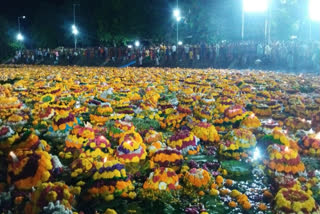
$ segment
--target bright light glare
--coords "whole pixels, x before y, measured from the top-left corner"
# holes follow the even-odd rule
[[[132,45],[128,45],[128,48],[131,49],[132,47]]]
[[[268,0],[243,0],[243,10],[246,12],[265,12],[268,8]]]
[[[320,0],[310,0],[309,3],[309,15],[311,20],[314,21],[320,22]]]
[[[72,25],[72,32],[74,35],[78,35],[79,33],[79,32],[76,26],[74,25]]]
[[[140,42],[139,41],[135,41],[135,46],[138,47],[140,46]]]
[[[182,41],[178,41],[178,45],[182,45],[183,44]]]
[[[260,158],[261,157],[260,152],[258,148],[256,148],[253,155],[253,160],[256,160]]]
[[[22,16],[23,19],[27,18],[25,17],[27,16]]]
[[[180,10],[179,9],[175,9],[173,12],[174,17],[180,17]]]
[[[181,17],[179,16],[177,17],[176,18],[176,19],[178,23],[181,19]]]
[[[23,35],[20,33],[18,33],[17,36],[17,40],[19,41],[23,41],[24,39]]]

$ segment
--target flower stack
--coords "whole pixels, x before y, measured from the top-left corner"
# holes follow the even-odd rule
[[[180,151],[168,147],[159,150],[154,153],[151,160],[156,164],[160,166],[161,167],[169,167],[174,168],[172,167],[177,167],[181,166],[183,160],[183,156]]]
[[[8,116],[9,116],[13,113],[20,109],[23,105],[21,101],[16,97],[12,97],[0,96],[0,115],[1,119],[3,119]]]
[[[170,147],[182,152],[182,154],[195,154],[199,152],[200,148],[200,146],[197,139],[193,133],[187,130],[182,130],[178,132],[177,132],[172,136],[169,139],[167,143]]]
[[[270,134],[265,135],[261,140],[262,143],[263,141],[266,145],[266,147],[269,145],[273,144],[277,144],[284,145],[291,148],[295,150],[298,150],[298,144],[286,135],[286,131],[281,129],[282,128],[275,127]]]
[[[95,133],[93,129],[87,127],[75,126],[71,131],[69,135],[66,137],[64,151],[60,152],[59,156],[64,158],[67,159],[74,158],[78,157],[81,152],[83,151],[83,147],[86,143],[90,141],[90,140],[93,141],[95,137]]]
[[[143,189],[146,190],[161,191],[165,191],[176,190],[180,188],[179,183],[179,177],[173,169],[169,168],[160,167],[155,169],[153,173],[152,171],[149,176],[143,185]]]
[[[310,124],[304,119],[299,118],[295,117],[287,117],[289,118],[285,119],[284,123],[288,129],[296,131],[297,130],[310,130],[311,126],[311,124]]]
[[[160,141],[161,143],[162,139],[162,133],[160,132],[158,132],[154,130],[148,130],[148,132],[146,134],[144,138],[144,142],[148,144],[151,144],[155,142]]]
[[[239,128],[240,129],[235,129],[227,133],[224,137],[224,139],[221,143],[219,149],[219,153],[224,156],[227,157],[232,158],[239,159],[241,155],[249,149],[254,147],[256,144],[256,140],[255,136],[251,131],[247,129]]]
[[[203,106],[205,107],[195,107],[194,110],[194,115],[195,117],[200,119],[201,120],[211,121],[212,119],[212,113],[211,109],[207,106]]]
[[[72,129],[78,122],[75,116],[69,111],[61,111],[55,115],[53,121],[52,127],[52,131],[56,132],[60,132],[65,133]]]
[[[303,154],[308,155],[314,156],[316,157],[320,157],[320,133],[319,133],[315,135],[304,136],[299,142],[300,149],[302,150]]]
[[[268,105],[264,104],[256,104],[258,105],[254,105],[252,108],[252,111],[257,115],[261,117],[268,117],[272,115],[272,110]]]
[[[107,104],[103,104],[99,106],[98,107],[96,111],[96,114],[100,116],[108,116],[113,113],[113,110],[111,106]]]
[[[184,181],[186,182],[187,186],[192,187],[201,188],[205,190],[207,190],[210,186],[212,182],[212,177],[208,171],[204,169],[200,168],[193,168],[186,172],[186,173],[184,177],[185,180]]]
[[[137,163],[141,160],[145,159],[147,154],[146,152],[146,148],[139,133],[138,133],[134,131],[130,131],[123,133],[123,134],[119,140],[119,146],[118,146],[115,154],[117,159],[121,162],[124,163],[129,163],[134,162],[132,163]]]
[[[118,140],[122,135],[122,133],[129,131],[134,131],[135,129],[134,125],[132,123],[123,121],[121,120],[116,120],[113,125],[109,129],[109,136],[115,140]]]
[[[128,179],[126,173],[125,166],[116,160],[111,160],[109,161],[107,160],[102,162],[97,162],[96,166],[96,170],[92,178],[94,182],[92,186],[88,189],[88,193],[93,197],[101,197],[108,201],[113,200],[115,196],[128,197],[130,191],[134,191],[134,187],[130,179]]]
[[[27,124],[29,117],[27,114],[21,112],[10,115],[7,119],[7,120],[6,124],[10,126],[14,129],[18,131],[18,132],[22,130],[23,127]]]
[[[1,126],[0,127],[0,155],[1,153],[1,152],[9,150],[12,144],[18,139],[19,139],[19,135],[14,131],[12,130],[10,126],[3,125]]]
[[[24,150],[29,151],[42,150],[49,151],[50,149],[50,147],[45,140],[40,140],[38,136],[32,132],[28,130],[22,134],[20,139],[17,141],[15,143],[12,148],[16,150]]]
[[[126,99],[123,99],[116,103],[115,104],[113,107],[114,112],[118,114],[127,115],[133,115],[134,113],[133,109],[133,105],[130,104],[130,100],[128,98],[124,98]]]
[[[90,111],[93,113],[91,114],[90,115],[90,120],[93,124],[100,125],[104,125],[104,123],[108,121],[108,116],[110,116],[113,112],[113,110],[110,104],[108,103],[100,103],[99,101],[93,100],[97,105],[95,108],[90,108],[94,110]]]
[[[51,157],[48,152],[42,151],[29,151],[17,150],[9,153],[9,160],[7,176],[7,180],[9,184],[13,184],[16,188],[21,189],[30,189],[35,186],[37,186],[44,182],[48,181],[50,175],[50,171],[52,168]]]
[[[248,112],[249,115],[241,121],[240,127],[242,128],[253,129],[259,128],[261,125],[261,123],[259,119],[254,113]]]
[[[41,213],[42,209],[47,206],[51,202],[56,203],[54,202],[60,201],[61,204],[66,208],[70,210],[72,209],[72,204],[73,206],[75,202],[75,198],[74,195],[80,193],[80,187],[72,188],[71,188],[67,185],[61,182],[57,182],[53,183],[49,182],[50,183],[43,183],[39,186],[36,189],[32,194],[31,197],[31,202],[26,205],[25,210],[26,213],[30,213],[34,214]]]
[[[212,124],[203,122],[199,122],[193,127],[192,131],[196,137],[197,137],[201,140],[205,142],[213,143],[215,142],[219,142],[220,138],[215,128]]]
[[[295,188],[283,188],[278,191],[278,192],[275,197],[275,213],[317,213],[319,212],[319,208],[312,196],[310,195],[306,192],[301,189]]]
[[[164,122],[164,127],[162,128],[168,128],[169,130],[173,130],[178,129],[185,124],[184,118],[188,115],[184,113],[172,113],[167,116]]]
[[[100,157],[103,158],[107,157],[110,150],[111,149],[111,145],[108,139],[107,139],[102,135],[97,135],[97,133],[95,137],[93,140],[89,140],[89,141],[83,144],[83,150],[86,155],[90,157],[96,158]]]
[[[70,165],[71,173],[71,177],[73,178],[77,178],[78,176],[82,178],[87,178],[93,174],[95,169],[95,166],[94,161],[92,157],[88,157],[84,156],[86,157],[81,157],[77,159],[74,160]]]
[[[42,122],[46,122],[51,121],[55,113],[54,109],[48,106],[48,107],[44,105],[35,105],[33,110],[32,111],[32,115],[34,119],[34,123],[36,123],[38,124]]]
[[[301,162],[300,156],[297,150],[295,150],[287,146],[283,145],[275,144],[273,144],[268,147],[269,157],[268,167],[274,172],[290,174],[296,174],[305,170],[305,166],[304,166],[303,162]]]

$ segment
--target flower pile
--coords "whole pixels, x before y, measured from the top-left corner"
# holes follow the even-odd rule
[[[134,131],[130,131],[123,133],[120,139],[119,140],[119,146],[118,146],[115,154],[117,158],[118,159],[123,163],[138,162],[145,159],[147,154],[146,151],[146,147],[142,141],[140,134]]]
[[[298,212],[308,213],[319,212],[318,208],[319,209],[311,195],[300,189],[290,188],[291,189],[283,188],[281,189],[280,189],[275,197],[275,209],[284,213],[300,213]]]
[[[211,185],[212,179],[212,178],[209,172],[201,168],[195,169],[197,168],[192,168],[185,174],[184,179],[185,177],[185,182],[190,185],[198,188],[202,188],[206,189],[207,187]]]
[[[27,66],[1,66],[0,91],[0,213],[80,213],[203,213],[317,213],[320,200],[319,159],[320,151],[319,106],[320,80],[311,74],[291,75],[285,73],[242,70],[211,69],[151,68],[139,68],[67,67]]]
[[[318,135],[314,135],[304,136],[301,140],[299,145],[301,150],[302,150],[303,154],[308,155],[319,157],[320,157],[320,134],[316,134]]]
[[[169,146],[180,151],[184,154],[191,153],[189,154],[194,154],[198,152],[200,148],[200,144],[199,146],[196,138],[193,133],[187,130],[183,130],[181,131],[176,133],[168,139],[168,146]]]
[[[214,126],[208,123],[202,122],[200,122],[193,127],[192,131],[196,137],[197,137],[201,140],[205,142],[211,142],[209,143],[219,142],[220,138]]]
[[[239,128],[240,129],[235,129],[231,131],[226,134],[224,140],[220,145],[219,149],[219,153],[224,156],[238,159],[240,154],[241,153],[255,146],[256,144],[256,140],[255,136],[251,131],[247,129]]]
[[[149,190],[147,189],[164,191],[176,190],[180,188],[179,183],[179,177],[174,170],[170,168],[161,167],[155,169],[153,173],[152,171],[149,176],[143,185],[143,189]]]
[[[70,210],[72,209],[72,207],[75,203],[75,195],[79,195],[81,190],[81,188],[79,187],[71,188],[67,185],[61,182],[52,183],[50,182],[48,183],[43,183],[32,193],[31,198],[31,202],[26,205],[25,210],[26,213],[30,213],[35,214],[40,213],[42,209],[49,205],[50,202],[53,203],[60,201],[61,205]]]
[[[95,166],[96,170],[92,177],[94,181],[93,185],[88,189],[88,193],[93,197],[101,197],[107,201],[113,200],[115,196],[128,197],[130,193],[130,191],[134,191],[134,187],[130,179],[128,179],[124,165],[119,162],[115,160],[109,161],[106,160],[102,162],[98,162]]]
[[[277,172],[281,172],[289,174],[295,174],[299,172],[303,172],[305,169],[303,162],[301,162],[300,156],[297,151],[288,147],[283,145],[273,144],[268,147],[269,156],[270,162],[269,160],[268,167],[272,170],[273,170]]]
[[[176,150],[177,149],[163,148],[165,149],[160,149],[154,153],[151,160],[155,163],[159,165],[161,167],[170,167],[179,166],[182,164],[183,160],[183,156],[180,151]]]
[[[7,176],[7,182],[13,185],[19,189],[30,189],[35,186],[37,186],[44,182],[48,181],[51,175],[50,170],[52,170],[51,156],[45,151],[31,151],[17,150],[9,153],[9,160]]]

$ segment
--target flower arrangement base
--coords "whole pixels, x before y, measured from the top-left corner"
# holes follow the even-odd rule
[[[250,177],[252,174],[251,175],[252,170],[252,166],[248,163],[241,161],[229,160],[225,160],[227,161],[221,161],[221,168],[227,170],[228,174],[227,176],[234,179],[235,178],[237,178],[243,180]]]

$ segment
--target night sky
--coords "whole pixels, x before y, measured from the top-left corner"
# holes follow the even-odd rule
[[[141,39],[159,41],[173,41],[176,33],[175,22],[172,15],[172,11],[176,6],[176,0],[6,0],[1,2],[0,11],[0,18],[5,19],[10,27],[6,31],[13,39],[17,32],[17,16],[24,16],[28,17],[21,22],[21,30],[25,36],[25,45],[29,47],[43,47],[72,46],[73,42],[70,28],[73,23],[73,3],[80,3],[76,10],[76,20],[80,33],[79,46],[93,46],[107,43],[111,41],[119,41]],[[205,41],[210,42],[224,39],[231,40],[238,40],[241,32],[241,0],[179,0],[179,5],[184,17],[179,26],[180,34],[182,39],[189,42]],[[287,0],[287,2],[298,2],[298,4],[287,4],[287,11],[283,12],[281,7],[278,13],[274,15],[273,33],[283,40],[294,33],[299,32],[299,37],[304,36],[306,29],[306,0]],[[247,16],[248,34],[253,39],[263,39],[263,30],[265,15],[256,14],[252,17]],[[273,0],[277,8],[280,0]],[[297,24],[301,25],[299,29],[294,29]]]

